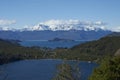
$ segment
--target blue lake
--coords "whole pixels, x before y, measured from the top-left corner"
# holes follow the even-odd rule
[[[61,47],[65,48],[67,48],[65,47],[70,48],[76,45],[86,42],[87,41],[41,41],[37,40],[39,41],[24,41],[20,42],[21,45],[30,47],[33,46],[45,47],[54,48]]]
[[[1,65],[0,68],[1,72],[0,70],[0,80],[3,80],[6,76],[6,79],[4,80],[51,80],[56,74],[57,69],[56,68],[57,65],[63,62],[62,60],[51,60],[43,59],[41,60],[29,60],[19,61],[7,64]],[[81,79],[79,80],[87,80],[87,79],[90,75],[92,72],[94,68],[98,66],[98,64],[94,63],[90,63],[83,61],[82,60],[79,64],[79,66],[81,73]],[[77,63],[77,61],[68,61],[69,64],[74,65],[72,64]]]
[[[19,61],[15,62],[2,65],[0,65],[0,80],[52,80],[52,79],[56,74],[57,71],[56,66],[64,61],[60,60],[57,60],[59,59],[55,60],[51,59],[52,60],[45,59],[41,59],[39,60],[27,60]],[[85,41],[23,41],[19,43],[24,46],[30,46],[28,47],[34,46],[45,47],[54,48],[61,47],[65,47],[69,48],[82,43],[87,42]],[[91,74],[94,68],[98,66],[98,64],[94,63],[90,63],[83,61],[82,60],[79,64],[79,66],[81,73],[81,79],[79,80],[87,80],[88,78]],[[68,63],[72,65],[78,62],[76,61],[67,61]],[[7,79],[4,79],[5,78]]]

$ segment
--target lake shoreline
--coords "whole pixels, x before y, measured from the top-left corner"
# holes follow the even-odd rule
[[[92,63],[96,63],[98,62],[87,60],[78,60],[72,59],[74,60],[70,59],[72,60],[68,59],[59,59],[55,58],[57,59],[53,58],[55,59],[49,58],[44,58],[40,59],[25,59],[21,60],[23,59],[19,60],[9,61],[4,63],[0,63],[0,65],[8,64],[11,63],[20,61],[24,61],[35,60],[52,60],[65,61],[75,61],[82,62],[80,61],[85,62]]]

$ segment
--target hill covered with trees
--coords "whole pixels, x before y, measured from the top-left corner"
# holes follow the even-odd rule
[[[56,54],[55,53],[55,57],[60,58],[73,59],[88,60],[98,60],[104,57],[105,56],[110,55],[108,56],[113,56],[115,53],[120,47],[120,37],[118,36],[113,36],[109,37],[105,37],[98,40],[94,41],[87,42],[79,45],[77,45],[69,49],[56,49],[54,50]]]
[[[120,80],[120,56],[118,56],[111,58],[112,57],[106,58],[101,62],[101,63],[99,67],[94,70],[92,75],[91,75],[89,80]]]
[[[43,58],[44,52],[45,51],[41,49],[36,47],[25,47],[21,46],[17,43],[14,43],[10,41],[6,40],[4,40],[0,39],[0,64],[7,63],[13,61],[27,59],[32,59]]]

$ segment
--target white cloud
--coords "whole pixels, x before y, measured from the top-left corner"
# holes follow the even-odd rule
[[[61,30],[83,30],[87,31],[92,30],[97,30],[95,31],[102,29],[102,30],[106,30],[105,26],[106,24],[101,21],[92,22],[90,21],[84,21],[69,19],[71,20],[56,20],[52,19],[54,20],[49,20],[44,22],[40,22],[39,24],[32,26],[27,26],[29,25],[24,26],[21,30],[23,31],[24,30],[33,30],[31,31],[36,30],[54,30],[52,31]],[[14,24],[17,22],[14,20],[4,20],[0,19],[0,27],[2,27],[1,30],[4,29],[2,30],[7,30],[14,29],[9,27],[11,26],[9,25]],[[9,28],[7,28],[8,26]]]
[[[15,24],[17,22],[14,20],[6,20],[0,19],[0,26],[9,26],[7,25]]]
[[[100,25],[105,25],[107,24],[101,21],[98,21],[93,24]]]
[[[75,20],[69,19],[71,20],[49,20],[44,22],[40,22],[39,24],[34,26],[33,28],[38,29],[35,27],[39,27],[39,30],[45,30],[43,29],[44,27],[40,25],[50,26],[48,28],[48,30],[68,30],[73,29],[80,30],[84,29],[89,30],[94,30],[98,28],[101,29],[105,29],[104,25],[105,27],[105,25],[106,24],[101,21],[93,22],[89,21],[85,21]]]
[[[43,22],[38,23],[40,24],[49,25],[53,25],[66,24],[74,24],[87,25],[101,25],[99,26],[104,25],[106,24],[101,21],[92,22],[90,21],[85,21],[75,20],[69,19],[71,20],[50,20]]]
[[[115,32],[120,32],[120,27],[116,27],[114,28],[110,29]]]

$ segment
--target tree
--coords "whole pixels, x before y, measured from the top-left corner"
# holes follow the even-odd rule
[[[95,69],[89,80],[120,80],[120,56],[116,57],[111,58],[113,59],[109,58],[104,59],[99,67]]]

